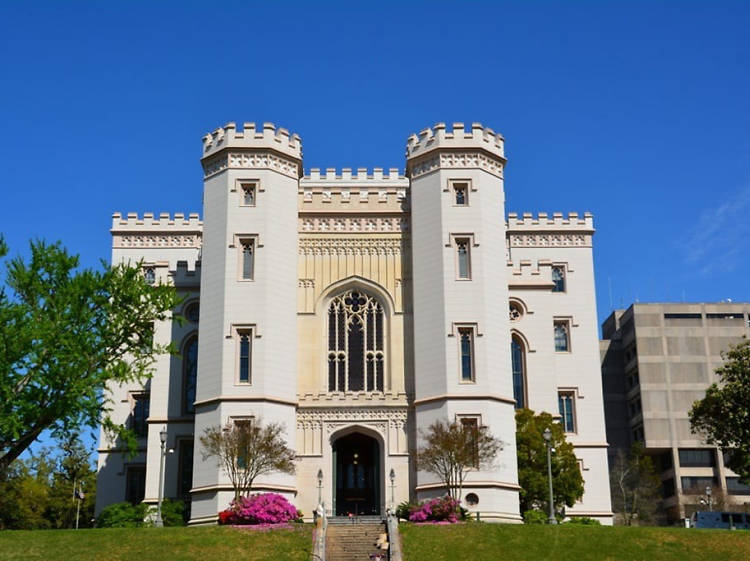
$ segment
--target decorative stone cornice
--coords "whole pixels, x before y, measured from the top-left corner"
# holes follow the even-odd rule
[[[510,247],[592,247],[592,234],[555,233],[550,233],[510,234],[508,236]]]
[[[299,217],[299,232],[303,233],[326,232],[406,232],[409,228],[409,221],[407,217],[402,215],[388,216],[381,216],[371,215],[369,216],[303,216]]]
[[[270,151],[232,151],[222,152],[203,161],[204,178],[210,177],[227,169],[269,169],[298,180],[301,172],[301,162]]]
[[[418,160],[417,162],[409,166],[410,177],[415,178],[426,174],[441,168],[446,169],[481,169],[498,177],[503,179],[503,165],[502,161],[487,155],[479,151],[459,151],[455,152],[442,152],[433,156]]]
[[[344,254],[397,255],[401,254],[407,246],[407,242],[400,238],[343,238],[299,238],[299,255],[340,255]]]

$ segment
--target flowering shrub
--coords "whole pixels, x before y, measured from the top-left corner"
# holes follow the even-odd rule
[[[446,495],[445,497],[433,498],[411,508],[410,511],[409,520],[413,522],[440,522],[457,523],[460,515],[459,502]]]
[[[230,508],[219,513],[219,524],[253,525],[262,524],[280,524],[299,519],[298,510],[282,496],[275,493],[262,493],[240,498],[238,501],[232,501]]]

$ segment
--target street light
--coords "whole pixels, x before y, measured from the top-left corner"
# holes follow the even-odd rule
[[[162,510],[164,479],[164,475],[166,455],[166,443],[168,434],[165,426],[159,433],[160,441],[160,469],[159,482],[158,495],[157,514],[155,524],[156,527],[163,527]]]
[[[395,482],[396,476],[395,471],[392,467],[389,474],[389,478],[391,483],[391,509],[395,508]]]
[[[324,474],[323,476],[322,468],[321,470],[320,468],[317,474],[318,486],[318,505],[320,505],[322,501],[322,486]]]
[[[554,515],[554,501],[553,486],[551,464],[551,451],[552,447],[551,443],[552,435],[551,431],[549,427],[544,430],[543,435],[546,442],[547,454],[547,465],[549,485],[549,513],[548,524],[557,524],[557,521]]]

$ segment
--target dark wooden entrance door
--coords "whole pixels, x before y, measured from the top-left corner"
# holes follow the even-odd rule
[[[335,512],[337,516],[344,516],[350,514],[361,515],[380,514],[380,454],[378,442],[374,438],[358,433],[354,433],[335,440],[333,447],[334,469],[336,483],[335,492]]]

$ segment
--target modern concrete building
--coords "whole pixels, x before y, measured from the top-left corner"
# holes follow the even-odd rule
[[[249,419],[284,423],[288,445],[298,452],[297,475],[272,474],[257,479],[254,489],[283,493],[309,516],[320,496],[331,514],[380,513],[393,502],[426,498],[446,492],[433,475],[415,470],[409,455],[420,439],[419,430],[440,419],[487,426],[505,445],[492,468],[470,472],[462,502],[486,520],[520,522],[515,441],[514,408],[524,406],[557,414],[575,446],[587,487],[583,500],[567,513],[611,522],[592,257],[593,219],[590,214],[505,214],[504,137],[481,125],[439,124],[407,139],[405,175],[396,169],[303,171],[301,138],[270,124],[245,124],[241,132],[232,122],[203,138],[204,215],[113,215],[113,262],[140,262],[149,280],[174,284],[187,299],[177,312],[187,318],[186,324],[169,321],[156,326],[155,338],[176,343],[181,355],[162,358],[147,386],[112,387],[116,420],[130,423],[143,437],[139,457],[126,459],[104,433],[100,443],[98,507],[120,500],[157,501],[161,429],[166,428],[168,449],[164,494],[192,501],[191,523],[213,523],[232,496],[230,482],[213,460],[203,460],[198,438],[206,428]]]
[[[722,363],[721,353],[750,334],[750,304],[722,302],[697,304],[675,303],[633,304],[626,310],[616,310],[603,322],[601,347],[602,373],[610,457],[619,449],[627,450],[633,442],[640,441],[653,457],[663,483],[663,509],[668,521],[675,521],[690,515],[706,497],[706,487],[712,488],[712,501],[738,505],[750,503],[750,487],[739,483],[737,475],[724,466],[724,458],[721,451],[704,443],[700,436],[691,431],[687,414],[693,403],[703,397],[708,386],[717,380],[714,370]]]

